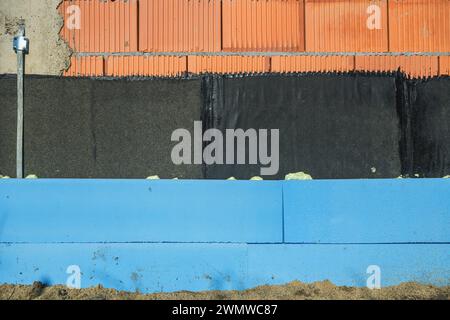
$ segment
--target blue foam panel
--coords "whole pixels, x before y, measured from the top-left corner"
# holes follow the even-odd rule
[[[154,181],[130,180],[0,180],[0,283],[29,284],[37,280],[49,284],[65,284],[68,276],[66,272],[68,266],[77,265],[81,268],[83,288],[101,284],[106,287],[129,291],[158,292],[244,289],[266,284],[280,284],[295,280],[307,282],[329,280],[339,285],[365,286],[368,275],[366,271],[369,265],[380,266],[383,287],[409,281],[441,285],[450,284],[449,204],[450,180],[421,180],[273,181]]]
[[[385,180],[325,180],[303,181],[287,181],[283,184],[285,231],[285,241],[296,243],[369,243],[450,242],[450,179],[387,179]]]
[[[249,256],[248,283],[252,286],[263,283],[272,284],[282,284],[296,279],[307,283],[325,280],[329,280],[337,285],[354,286],[361,287],[366,286],[367,280],[370,275],[367,271],[368,266],[379,266],[381,273],[381,286],[397,285],[404,282],[415,281],[419,283],[439,285],[450,285],[450,244],[353,244],[347,245],[329,244],[284,244],[282,245],[252,245],[249,249]]]
[[[189,290],[193,291],[218,289],[223,290],[236,288],[243,289],[245,285],[247,263],[246,258],[246,246],[241,244],[145,244],[115,243],[117,244],[26,244],[0,245],[0,283],[21,284],[30,284],[37,280],[49,285],[65,284],[70,275],[66,273],[68,266],[78,265],[82,274],[80,285],[84,288],[101,284],[105,287],[119,290],[149,292],[168,292],[182,290]]]
[[[267,284],[281,284],[296,280],[307,282],[329,280],[339,285],[356,286],[365,286],[368,277],[367,268],[371,265],[379,265],[381,272],[381,286],[395,285],[407,281],[415,281],[426,284],[448,285],[450,281],[449,256],[450,245],[439,244],[429,245],[406,244],[394,245],[388,244],[370,245],[232,244],[186,244],[117,243],[108,244],[0,244],[0,283],[21,284],[30,284],[34,281],[40,281],[48,285],[65,284],[69,276],[66,272],[70,265],[79,265],[82,274],[81,286],[85,288],[101,284],[106,288],[147,293],[159,292],[217,290],[240,290]]]
[[[170,242],[282,242],[282,191],[281,182],[239,181],[213,181],[137,180],[0,180],[0,242]]]

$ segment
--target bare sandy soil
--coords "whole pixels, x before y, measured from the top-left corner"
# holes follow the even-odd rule
[[[282,286],[263,286],[244,291],[232,291],[190,292],[165,293],[145,295],[137,293],[121,292],[100,287],[78,290],[69,289],[62,286],[46,287],[37,282],[30,286],[0,285],[0,300],[28,300],[32,299],[41,300],[164,300],[228,300],[232,299],[239,300],[293,300],[316,299],[344,299],[357,300],[362,299],[366,300],[381,299],[395,300],[402,299],[422,300],[426,299],[439,300],[450,300],[450,286],[442,287],[436,287],[428,285],[422,285],[415,283],[406,283],[393,287],[388,287],[378,290],[370,290],[366,288],[338,287],[327,281],[310,284],[301,283],[296,281]]]

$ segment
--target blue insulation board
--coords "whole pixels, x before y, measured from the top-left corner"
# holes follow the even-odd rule
[[[0,185],[0,242],[282,242],[282,187],[280,182],[252,183],[238,181],[114,180],[23,180],[3,180]]]
[[[285,225],[285,241],[297,243],[398,243],[421,242],[450,242],[450,179],[387,179],[385,180],[316,180],[299,183],[295,181],[286,181],[283,185]]]
[[[246,289],[265,284],[281,284],[296,280],[307,282],[329,280],[338,285],[365,286],[368,277],[367,268],[372,265],[380,266],[382,287],[409,281],[439,285],[450,285],[450,237],[449,218],[450,180],[442,179],[393,180],[249,181],[76,180],[0,180],[0,283],[27,284],[38,281],[48,284],[65,284],[69,276],[66,272],[69,266],[78,265],[82,273],[81,283],[83,288],[101,284],[105,287],[146,293],[157,292]]]
[[[325,280],[329,280],[338,285],[355,286],[362,287],[366,285],[369,276],[367,272],[368,266],[376,266],[380,267],[381,282],[382,286],[396,285],[404,282],[413,281],[420,283],[439,285],[450,285],[450,244],[309,244],[285,244],[281,245],[253,245],[249,250],[249,268],[248,273],[250,286],[263,283],[272,284],[282,284],[295,280],[299,280],[308,283]]]
[[[431,245],[400,244],[364,245],[242,244],[174,243],[112,243],[105,244],[0,244],[0,283],[30,284],[34,281],[40,281],[46,284],[65,284],[69,276],[66,272],[68,267],[74,265],[79,266],[81,273],[81,287],[89,287],[101,284],[107,288],[148,293],[159,292],[215,290],[240,290],[266,284],[282,284],[295,280],[309,282],[329,280],[338,285],[357,286],[365,286],[368,277],[367,268],[371,265],[379,266],[381,273],[381,286],[395,285],[407,281],[415,281],[428,284],[441,285],[449,284],[450,275],[449,260],[450,245],[439,244]]]

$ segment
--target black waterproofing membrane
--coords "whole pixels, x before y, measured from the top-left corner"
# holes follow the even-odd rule
[[[395,77],[389,77],[352,75],[339,75],[319,75],[285,76],[279,75],[233,78],[216,77],[207,79],[204,87],[206,91],[213,90],[208,94],[211,107],[206,109],[205,120],[209,127],[217,128],[223,131],[229,128],[279,129],[279,173],[269,178],[282,179],[289,173],[303,171],[318,179],[333,178],[377,178],[398,177],[401,173],[401,162],[399,150],[399,139],[401,132],[396,105]],[[260,174],[260,165],[212,165],[205,168],[206,178],[225,178],[230,176],[247,179]]]
[[[35,174],[41,178],[144,178],[151,175],[158,175],[162,178],[204,178],[221,179],[233,176],[239,179],[247,179],[261,174],[261,163],[249,164],[249,147],[245,148],[247,164],[235,164],[216,165],[174,165],[171,158],[172,149],[178,143],[170,140],[175,129],[186,129],[193,139],[194,121],[202,121],[203,131],[216,128],[224,133],[223,160],[227,157],[225,129],[268,129],[268,148],[271,159],[270,129],[279,129],[279,172],[263,179],[282,179],[288,173],[303,171],[318,179],[341,178],[395,178],[401,175],[432,177],[440,177],[450,174],[450,78],[435,78],[427,80],[407,80],[400,74],[294,74],[290,75],[209,76],[174,79],[144,79],[72,78],[27,76],[25,83],[25,174]],[[0,174],[15,177],[16,112],[16,80],[14,76],[0,76]]]
[[[201,165],[176,166],[171,160],[171,133],[179,127],[192,131],[194,120],[199,120],[202,103],[201,92],[201,83],[199,79],[156,79],[141,81],[47,77],[31,77],[26,78],[24,117],[25,121],[24,150],[25,174],[35,174],[41,178],[143,178],[153,175],[158,175],[162,178],[203,178]],[[0,174],[15,176],[16,110],[16,79],[11,77],[2,77],[0,83]]]
[[[437,78],[421,82],[412,81],[408,82],[407,91],[405,95],[408,99],[407,103],[404,107],[409,109],[409,122],[405,130],[409,140],[408,143],[411,154],[407,157],[411,163],[411,167],[408,167],[410,174],[418,174],[424,177],[442,177],[450,174],[450,77],[445,78]]]

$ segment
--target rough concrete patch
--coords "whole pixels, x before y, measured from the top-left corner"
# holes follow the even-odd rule
[[[26,35],[30,40],[30,53],[26,59],[26,74],[60,75],[69,66],[71,51],[65,42],[61,39],[59,34],[63,24],[63,19],[58,12],[58,7],[62,0],[42,0],[38,1],[20,0],[0,0],[0,74],[5,73],[16,73],[16,56],[12,48],[12,41],[13,37],[17,32],[20,19],[24,19],[26,28]]]
[[[13,36],[17,34],[19,30],[19,27],[21,19],[13,17],[5,17],[4,22],[4,30],[5,34]]]

